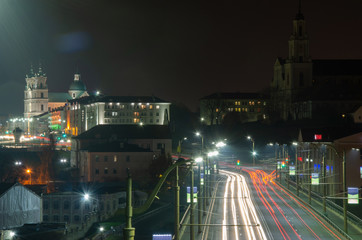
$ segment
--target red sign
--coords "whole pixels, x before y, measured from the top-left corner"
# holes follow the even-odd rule
[[[298,160],[301,161],[302,161],[302,157],[298,157]]]
[[[322,135],[320,134],[315,134],[314,137],[315,140],[322,140]]]

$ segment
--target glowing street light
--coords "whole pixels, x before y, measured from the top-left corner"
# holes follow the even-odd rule
[[[31,176],[31,169],[27,169],[26,172],[27,173],[29,174],[30,178],[30,186],[32,184],[31,179],[32,181]]]
[[[253,162],[253,166],[255,166],[255,158],[256,154],[255,149],[255,144],[254,140],[251,136],[247,136],[247,139],[251,141],[252,141],[253,146],[252,144],[252,150]]]
[[[85,201],[88,201],[90,199],[90,195],[87,193],[85,193],[84,196],[83,196]]]

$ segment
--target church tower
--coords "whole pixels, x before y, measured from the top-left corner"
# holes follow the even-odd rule
[[[47,79],[46,75],[43,71],[41,65],[39,65],[38,72],[34,74],[33,66],[31,66],[30,73],[26,75],[25,79],[26,83],[24,94],[24,118],[30,118],[48,111],[48,94]]]
[[[300,107],[295,104],[296,101],[303,101],[303,98],[308,91],[313,85],[313,66],[311,57],[309,53],[309,39],[306,28],[306,22],[301,10],[301,0],[299,0],[298,11],[292,25],[293,26],[291,35],[288,42],[288,57],[285,59],[278,57],[274,65],[274,74],[271,86],[271,95],[274,108],[274,111],[279,113],[281,118],[285,120],[292,118],[295,119],[301,117],[298,108]]]
[[[288,42],[288,47],[289,52],[288,57],[285,64],[285,80],[284,89],[291,94],[297,94],[299,90],[307,88],[312,86],[312,61],[309,52],[309,38],[306,29],[306,22],[303,15],[301,11],[301,0],[299,0],[299,5],[298,12],[293,22],[293,30]]]
[[[75,73],[77,74],[74,74],[74,80],[71,84],[69,88],[68,92],[72,99],[79,98],[83,96],[88,96],[88,93],[86,92],[86,88],[85,84],[80,80],[81,76],[79,73]]]

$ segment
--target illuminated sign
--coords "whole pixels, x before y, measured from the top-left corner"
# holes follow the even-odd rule
[[[362,179],[362,167],[360,167],[360,173]]]
[[[314,185],[319,185],[319,173],[312,173],[311,180],[311,184]]]
[[[281,169],[281,162],[279,160],[277,163],[277,169]]]
[[[348,204],[357,204],[359,203],[359,199],[358,188],[350,187],[348,187]]]
[[[152,239],[153,240],[172,240],[172,235],[170,234],[153,234]]]
[[[203,185],[204,185],[204,174],[202,173],[200,173],[200,184]]]
[[[315,140],[322,140],[322,135],[320,134],[315,134],[314,137]]]
[[[295,166],[289,166],[289,175],[291,176],[295,176]]]
[[[187,203],[191,203],[191,187],[187,187]],[[193,202],[196,203],[197,201],[197,187],[194,187],[193,190]]]

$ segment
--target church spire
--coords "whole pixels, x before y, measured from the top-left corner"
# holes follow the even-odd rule
[[[301,11],[301,0],[299,0],[298,12],[296,16],[296,20],[304,20],[304,17]]]

